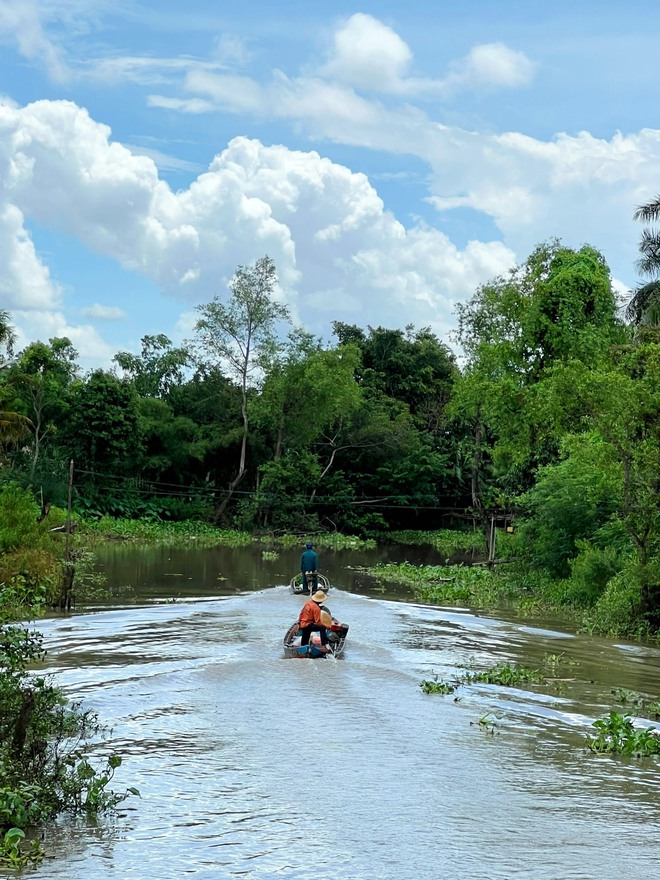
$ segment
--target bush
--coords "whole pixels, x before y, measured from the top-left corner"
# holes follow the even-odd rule
[[[179,521],[190,520],[210,522],[213,518],[214,510],[211,500],[200,497],[193,498],[165,497],[159,501],[161,518],[173,521]]]
[[[108,790],[108,785],[122,760],[114,754],[95,768],[88,757],[92,742],[98,739],[100,727],[95,715],[67,702],[60,690],[44,677],[28,675],[27,668],[30,663],[44,658],[41,635],[16,626],[2,626],[0,630],[0,863],[18,867],[27,860],[36,860],[41,852],[22,852],[23,830],[44,824],[63,812],[94,815],[112,808],[131,794],[139,794],[134,788],[119,794]]]
[[[565,437],[562,446],[563,460],[539,469],[535,485],[519,499],[526,512],[525,520],[520,523],[521,536],[533,563],[546,569],[554,578],[566,578],[570,576],[570,562],[577,554],[577,542],[581,539],[592,539],[617,511],[619,488],[619,473],[617,464],[612,459],[611,448],[596,434],[585,434]]]
[[[59,537],[49,532],[54,522],[59,523],[61,518],[57,510],[45,521],[39,523],[40,509],[30,492],[10,483],[0,490],[0,619],[16,618],[29,611],[33,613],[49,600],[61,575]]]
[[[0,554],[26,546],[34,546],[40,542],[42,531],[39,527],[39,518],[40,510],[31,493],[15,485],[11,484],[0,490]]]
[[[42,606],[52,601],[62,576],[61,564],[53,553],[39,549],[20,549],[0,556],[0,613],[6,618],[17,618],[28,608],[35,612]]]
[[[583,628],[590,633],[600,633],[611,636],[626,636],[637,637],[648,634],[648,625],[641,618],[641,587],[638,570],[634,566],[630,565],[613,577],[607,584],[603,593],[597,601],[592,611],[584,617]]]
[[[624,563],[619,552],[615,548],[594,546],[588,541],[578,541],[577,545],[579,552],[578,556],[570,562],[571,575],[566,584],[565,601],[579,607],[592,607],[604,592],[608,584],[623,568]]]

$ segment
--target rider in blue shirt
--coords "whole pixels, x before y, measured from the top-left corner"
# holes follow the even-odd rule
[[[307,542],[305,551],[301,554],[301,560],[300,564],[302,577],[303,591],[310,590],[310,594],[316,591],[318,587],[318,557],[311,542]],[[312,584],[308,587],[306,576],[306,572],[312,572]]]

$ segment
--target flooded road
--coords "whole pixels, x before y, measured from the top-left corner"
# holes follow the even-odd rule
[[[328,602],[335,616],[350,624],[345,659],[312,661],[282,658],[281,638],[302,604],[286,585],[291,575],[281,561],[265,563],[254,548],[190,552],[120,548],[107,552],[103,562],[114,590],[112,602],[72,616],[41,621],[51,670],[64,688],[113,727],[102,753],[114,750],[124,758],[113,787],[138,786],[143,797],[126,800],[117,818],[94,827],[62,821],[48,859],[35,873],[40,878],[159,878],[284,878],[339,877],[345,880],[512,880],[613,880],[622,876],[650,877],[660,866],[657,830],[660,817],[659,762],[596,757],[584,750],[584,736],[593,720],[611,709],[624,710],[611,693],[616,686],[660,698],[660,653],[657,649],[572,635],[531,623],[477,615],[466,610],[422,606],[368,583],[346,565],[372,563],[363,554],[333,555],[324,568],[335,585]],[[418,685],[423,678],[455,679],[467,668],[484,668],[502,660],[537,666],[555,657],[555,684],[527,691],[480,684],[460,687],[452,696],[424,695]]]

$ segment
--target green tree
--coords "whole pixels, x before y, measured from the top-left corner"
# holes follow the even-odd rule
[[[144,336],[141,341],[141,352],[139,356],[126,352],[118,352],[113,359],[133,383],[140,397],[164,397],[174,386],[182,384],[185,370],[191,363],[190,353],[183,347],[173,347],[171,340],[163,334]]]
[[[356,346],[342,346],[324,351],[317,340],[301,331],[291,332],[284,354],[271,365],[266,375],[257,405],[256,416],[259,426],[268,430],[275,436],[274,460],[278,460],[287,448],[308,448],[338,419],[347,417],[360,405],[361,393],[354,376],[359,357]]]
[[[360,407],[339,417],[330,427],[322,432],[316,443],[316,450],[322,469],[319,478],[319,484],[310,495],[310,502],[315,500],[317,493],[326,494],[326,487],[332,480],[334,472],[339,471],[350,485],[353,505],[387,504],[389,493],[382,488],[383,469],[401,462],[418,449],[419,435],[406,405],[383,396],[364,399]],[[401,490],[401,481],[397,482],[397,495]]]
[[[454,355],[427,327],[416,331],[410,324],[404,330],[368,327],[368,336],[357,327],[334,321],[333,330],[342,345],[357,345],[361,358],[356,371],[356,377],[364,393],[385,396],[405,403],[419,427],[435,436],[442,433],[446,427],[445,408],[451,396],[453,385],[459,374]]]
[[[561,446],[565,459],[540,471],[535,485],[522,500],[530,519],[522,526],[523,543],[550,573],[566,576],[570,568],[572,580],[583,581],[582,593],[592,600],[600,595],[593,585],[598,578],[610,571],[614,594],[606,600],[626,615],[635,605],[653,629],[660,627],[660,343],[639,343],[612,347],[607,361],[599,364],[598,369],[576,360],[551,371],[545,386],[548,413],[568,410],[568,418],[581,413],[582,433],[566,436]],[[611,587],[603,578],[598,589],[608,595]],[[625,573],[618,571],[625,562]]]
[[[567,435],[562,441],[559,460],[540,469],[534,485],[519,501],[526,515],[521,527],[521,543],[534,565],[543,568],[556,578],[568,578],[571,571],[571,562],[577,554],[580,541],[592,541],[606,523],[611,521],[621,507],[620,469],[616,454],[610,445],[596,429],[583,434]]]
[[[139,473],[143,456],[143,440],[139,415],[138,398],[132,385],[103,370],[96,370],[83,382],[75,383],[72,393],[71,407],[68,421],[62,432],[64,444],[69,456],[74,460],[78,471],[84,472],[84,483],[88,492],[92,491],[102,498],[121,493],[121,478]]]
[[[606,360],[611,345],[625,341],[625,333],[616,316],[616,304],[608,268],[602,256],[588,245],[576,251],[553,242],[539,246],[522,266],[480,288],[472,299],[458,308],[459,324],[457,337],[468,359],[460,382],[456,387],[451,409],[463,431],[472,434],[472,501],[476,512],[493,503],[498,490],[512,496],[530,487],[536,467],[556,461],[562,434],[580,427],[584,413],[574,406],[548,408],[547,381],[574,360],[595,369]]]
[[[37,342],[32,343],[18,355],[9,372],[9,380],[17,390],[30,419],[30,430],[32,434],[32,450],[30,459],[29,478],[33,481],[45,438],[57,432],[58,424],[62,424],[67,416],[69,391],[78,371],[77,360],[78,354],[68,337],[50,339],[48,344]]]
[[[245,476],[250,425],[249,388],[259,386],[265,370],[274,359],[280,347],[276,334],[278,322],[289,322],[289,312],[284,304],[274,299],[277,281],[275,264],[267,255],[251,266],[239,266],[229,285],[231,295],[226,305],[216,295],[210,303],[197,307],[201,315],[195,326],[197,347],[201,360],[229,373],[240,387],[242,431],[238,465],[224,498],[216,510],[216,522],[220,521],[236,488]]]

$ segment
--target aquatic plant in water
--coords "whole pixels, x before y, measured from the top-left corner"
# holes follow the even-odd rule
[[[457,686],[448,682],[442,681],[437,679],[431,680],[425,679],[420,682],[420,687],[425,694],[438,694],[447,695],[455,692]]]
[[[97,520],[80,521],[78,530],[89,540],[121,539],[127,541],[166,544],[171,546],[188,545],[192,542],[198,547],[226,546],[231,547],[244,546],[253,542],[253,536],[247,532],[219,529],[207,523],[191,521],[170,522],[141,519],[131,520],[104,516]]]
[[[378,543],[372,539],[363,539],[356,536],[337,533],[308,536],[292,535],[262,536],[258,539],[262,542],[270,543],[292,548],[301,548],[307,540],[312,540],[316,548],[324,548],[336,550],[346,549],[353,550],[374,549]]]
[[[640,709],[644,703],[644,699],[643,695],[635,691],[622,687],[618,687],[611,690],[615,699],[623,704],[631,705],[633,708]]]
[[[588,748],[593,752],[599,754],[617,754],[635,757],[642,757],[660,754],[660,734],[654,727],[635,728],[632,718],[629,714],[622,715],[612,710],[607,717],[595,721],[592,725],[596,733],[587,735],[586,740]]]
[[[480,728],[491,735],[494,735],[500,731],[496,730],[503,715],[489,712],[480,717],[477,723]],[[475,722],[470,722],[471,726]]]
[[[655,719],[660,719],[660,701],[651,701],[645,708],[645,712],[651,717]]]
[[[485,683],[513,687],[521,684],[534,683],[544,681],[544,675],[540,670],[509,663],[498,663],[490,669],[475,673],[469,672],[464,675],[462,680],[466,683]]]

